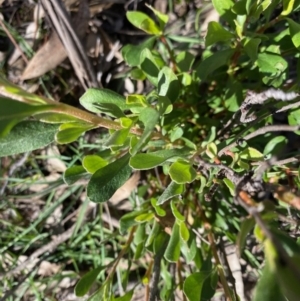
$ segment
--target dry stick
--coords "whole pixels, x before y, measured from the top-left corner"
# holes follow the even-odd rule
[[[60,0],[42,0],[42,5],[46,8],[51,19],[54,25],[55,29],[59,36],[67,52],[74,69],[81,83],[85,89],[89,87],[97,87],[98,83],[90,63],[83,48],[79,39],[73,29],[69,16],[66,11],[63,4]],[[80,5],[83,6],[86,0],[81,0]],[[86,79],[87,85],[85,82]]]
[[[296,126],[280,125],[269,125],[271,126],[266,126],[255,131],[249,134],[242,138],[244,140],[249,140],[257,136],[265,134],[269,132],[289,131],[296,131],[300,129],[300,126]],[[218,152],[218,156],[219,156],[223,155],[226,151],[234,147],[239,144],[236,142],[234,142],[230,144],[222,149]]]
[[[153,266],[153,271],[149,288],[149,301],[155,301],[158,291],[158,284],[160,276],[161,262],[162,259],[164,255],[165,249],[167,245],[168,241],[166,238],[165,240],[158,252],[155,254]]]
[[[20,46],[19,45],[15,40],[13,36],[12,36],[2,20],[1,19],[0,17],[0,24],[3,29],[9,38],[10,40],[17,49],[19,50],[22,57],[26,64],[30,63],[29,62],[27,58],[23,52]]]

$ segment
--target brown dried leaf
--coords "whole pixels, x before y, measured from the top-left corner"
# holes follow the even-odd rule
[[[41,47],[30,61],[25,69],[21,78],[21,80],[25,80],[35,78],[41,76],[47,72],[55,68],[67,58],[68,54],[59,37],[54,31],[51,35],[49,40]],[[89,13],[88,6],[86,0],[81,0],[81,4],[80,9],[77,14],[72,21],[73,26],[75,31],[80,39],[84,37],[88,24],[89,17]]]
[[[41,76],[47,72],[53,69],[61,63],[67,57],[67,53],[59,38],[57,34],[53,32],[49,40],[41,47],[30,61],[23,73],[21,79],[24,80],[35,78]]]

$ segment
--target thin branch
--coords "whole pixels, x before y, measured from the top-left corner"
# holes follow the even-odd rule
[[[158,293],[158,284],[160,276],[161,265],[161,261],[164,255],[165,250],[168,242],[168,238],[167,240],[166,238],[164,242],[157,253],[155,254],[154,259],[153,267],[153,271],[149,288],[149,301],[155,301]]]
[[[242,138],[244,140],[249,140],[257,136],[265,134],[271,132],[289,131],[293,132],[296,131],[300,129],[300,126],[277,125],[270,125],[261,128],[249,134]],[[238,141],[234,142],[225,147],[218,152],[218,156],[222,156],[226,151],[238,145]]]

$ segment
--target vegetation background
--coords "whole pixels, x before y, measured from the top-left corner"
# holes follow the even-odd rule
[[[300,1],[242,0],[185,1],[165,0],[148,1],[122,0],[64,0],[0,0],[0,54],[1,58],[0,99],[0,153],[1,157],[0,218],[0,300],[223,300],[299,300],[300,292],[299,199],[299,127],[300,123],[299,94]]]

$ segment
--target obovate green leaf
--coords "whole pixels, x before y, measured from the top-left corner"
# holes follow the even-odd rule
[[[94,173],[87,187],[87,194],[90,200],[97,203],[102,202],[108,201],[116,191],[116,190],[124,184],[129,177],[131,173],[131,169],[128,164],[130,156],[131,155],[127,154],[126,155],[109,164],[98,170]]]
[[[170,170],[169,168],[169,173],[172,180],[177,183],[180,184],[190,183],[194,181],[197,175],[195,170],[190,163],[179,159],[171,165]]]
[[[90,289],[97,278],[100,272],[106,268],[106,266],[101,266],[97,268],[90,271],[83,276],[77,283],[75,287],[75,293],[77,297],[82,297],[86,294],[87,294]]]
[[[82,164],[85,170],[90,173],[93,174],[99,169],[104,167],[104,166],[108,165],[108,162],[99,156],[95,155],[88,155],[83,158]]]
[[[207,47],[214,44],[218,42],[226,42],[231,40],[234,36],[232,33],[223,28],[220,24],[220,23],[213,21],[212,21],[208,24],[207,35],[206,33],[205,43],[206,47]]]
[[[172,181],[164,191],[158,200],[157,205],[161,205],[170,199],[176,196],[178,196],[184,193],[185,189],[185,186],[182,184],[177,184],[177,183]]]
[[[176,223],[174,223],[172,230],[172,231],[164,256],[167,261],[172,262],[177,262],[180,256],[180,228],[178,224]]]
[[[137,154],[130,159],[130,166],[135,169],[142,170],[152,169],[153,168],[160,165],[169,159],[176,157],[185,157],[189,155],[190,151],[189,149],[185,148],[181,149],[162,150],[150,153],[141,153]]]
[[[258,47],[261,42],[261,39],[257,38],[245,38],[242,40],[242,44],[243,46],[245,51],[250,58],[253,62],[257,60],[258,54]]]
[[[140,58],[140,67],[145,74],[149,81],[156,87],[158,86],[158,79],[159,69],[160,69],[157,63],[156,62],[155,58],[149,49],[145,48],[141,53]]]
[[[129,66],[134,67],[138,66],[140,63],[140,58],[141,52],[145,49],[152,49],[154,44],[156,40],[156,37],[150,37],[140,44],[136,45],[127,44],[127,45],[122,48],[122,55],[124,59]]]
[[[287,18],[288,23],[289,25],[290,35],[293,43],[296,48],[299,49],[300,45],[300,24],[297,23],[293,20],[289,18]]]
[[[95,126],[87,123],[73,122],[69,123],[65,123],[60,126],[58,131],[55,136],[55,140],[60,144],[67,144],[77,140],[83,133],[94,128],[95,128]]]
[[[8,134],[11,129],[18,123],[24,119],[28,117],[39,113],[46,112],[50,110],[55,106],[51,105],[32,105],[22,102],[17,101],[9,98],[1,97],[0,95],[0,137],[3,137]]]
[[[88,179],[92,176],[85,170],[85,168],[80,165],[74,165],[65,170],[63,177],[64,182],[68,185],[71,185],[75,183],[80,180],[84,179]]]
[[[244,149],[239,155],[241,159],[250,160],[262,160],[264,158],[263,154],[254,148],[250,147]]]
[[[182,51],[176,55],[175,60],[177,64],[178,69],[182,72],[187,72],[191,69],[195,59],[195,56],[192,54],[186,51]]]
[[[247,236],[254,227],[255,226],[255,222],[253,218],[252,217],[244,220],[241,224],[241,226],[240,231],[238,235],[237,240],[238,253],[241,258],[243,251],[246,241]]]
[[[117,130],[113,133],[105,143],[105,146],[108,147],[113,147],[120,146],[124,145],[127,138],[128,138],[129,131],[130,129],[128,128],[124,128],[126,129]]]
[[[285,136],[277,136],[273,138],[272,138],[267,144],[264,149],[264,155],[270,154],[271,153],[275,155],[279,153],[279,151],[283,149],[285,146],[288,140],[287,139]]]
[[[141,214],[146,212],[146,210],[142,210],[140,211],[133,211],[126,214],[121,217],[120,222],[120,234],[123,235],[126,233],[129,228],[135,225],[140,224],[138,223],[140,222],[136,221],[136,217],[141,215]]]
[[[134,156],[140,149],[150,138],[153,131],[159,119],[159,113],[154,109],[150,107],[147,107],[142,110],[139,116],[139,120],[143,123],[145,127],[142,135],[135,145],[134,145],[130,151],[131,155]]]
[[[288,66],[288,65],[285,59],[281,56],[276,54],[263,52],[265,53],[260,53],[259,52],[258,57],[256,62],[259,68],[262,73],[271,73],[283,72]]]
[[[88,110],[95,113],[104,113],[110,116],[118,118],[125,117],[123,111],[129,109],[126,104],[124,97],[115,92],[108,89],[102,89],[90,88],[83,94],[79,100],[82,106]]]
[[[222,66],[228,64],[229,58],[233,55],[234,51],[233,49],[228,49],[220,51],[219,51],[213,54],[202,61],[196,69],[197,74],[200,79],[204,80],[212,73],[217,69]]]
[[[141,12],[137,11],[128,11],[126,14],[126,16],[130,23],[136,27],[144,31],[149,34],[154,35],[158,35],[162,33],[161,31],[154,21],[147,15]]]
[[[55,133],[57,132],[59,125],[53,124],[49,124],[37,121],[31,121],[23,121],[19,123],[4,137],[0,138],[0,157],[8,156],[20,153],[28,152],[37,149],[41,148],[46,146],[54,141]]]
[[[200,271],[202,272],[197,272],[192,274],[186,278],[183,285],[183,289],[184,293],[188,299],[190,301],[197,301],[202,300],[201,297],[202,293],[203,285],[206,279],[208,279],[211,274],[211,271]]]
[[[174,103],[178,97],[179,96],[180,86],[179,80],[172,70],[172,69],[166,66],[161,69],[161,70],[158,75],[158,92],[159,96],[165,96],[169,98],[172,103]]]

